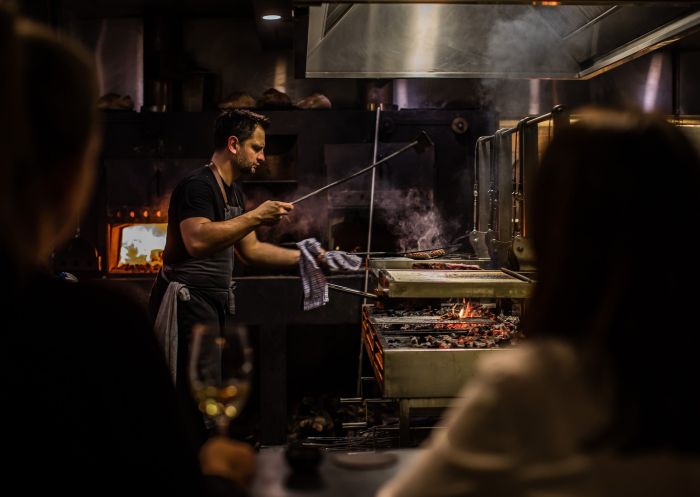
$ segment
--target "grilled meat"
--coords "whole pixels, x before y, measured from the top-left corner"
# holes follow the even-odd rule
[[[445,255],[445,250],[441,249],[436,249],[428,251],[419,251],[407,253],[404,256],[415,259],[431,259],[439,257]]]

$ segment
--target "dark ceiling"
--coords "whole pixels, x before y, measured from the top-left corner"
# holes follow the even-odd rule
[[[143,17],[172,19],[176,24],[178,19],[197,18],[225,18],[246,19],[255,24],[259,39],[265,49],[283,49],[292,47],[293,37],[292,0],[19,0],[20,10],[26,15],[50,25],[59,26],[69,19],[87,20],[92,19],[134,17]],[[280,14],[283,20],[275,22],[262,21],[261,17],[266,14]]]
[[[172,14],[187,16],[203,16],[248,17],[253,18],[253,3],[257,0],[63,0],[59,2],[44,2],[59,4],[61,9],[79,18],[102,17],[130,17],[142,15],[146,12],[153,12],[164,15]],[[25,1],[23,4],[34,3]]]
[[[143,15],[147,12],[165,16],[170,15],[178,15],[188,17],[214,17],[219,16],[241,18],[252,18],[257,12],[276,13],[289,16],[292,10],[292,0],[15,0],[24,14],[45,21],[54,20],[63,13],[81,19],[112,17],[134,17]]]

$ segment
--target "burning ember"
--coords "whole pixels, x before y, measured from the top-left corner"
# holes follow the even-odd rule
[[[392,348],[406,348],[448,349],[469,348],[497,348],[504,345],[514,345],[521,335],[515,326],[503,323],[501,325],[489,326],[476,326],[466,331],[447,334],[427,334],[403,336],[392,336],[386,335],[387,344]]]
[[[417,348],[440,349],[471,348],[495,348],[512,345],[522,337],[519,327],[519,316],[495,315],[491,306],[473,303],[463,298],[460,302],[443,305],[438,308],[402,309],[392,309],[381,312],[374,312],[372,318],[376,330],[385,336],[389,348]]]

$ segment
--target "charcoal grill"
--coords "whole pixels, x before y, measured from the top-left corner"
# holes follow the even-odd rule
[[[403,315],[367,304],[363,307],[362,323],[363,343],[372,365],[376,380],[384,397],[403,399],[420,398],[455,397],[467,378],[473,374],[475,361],[484,354],[499,351],[512,346],[521,337],[518,327],[519,320],[518,316],[493,315],[447,319],[443,317],[452,304],[441,305],[443,312],[430,315],[430,311],[421,309],[412,315]]]
[[[409,440],[410,411],[415,408],[445,408],[458,395],[466,380],[474,374],[476,361],[486,354],[501,353],[511,347],[522,338],[519,328],[523,300],[529,296],[533,284],[501,271],[489,270],[457,271],[376,268],[372,270],[379,301],[362,306],[362,329],[363,345],[372,367],[382,398],[398,400],[400,409],[400,443],[407,446]]]

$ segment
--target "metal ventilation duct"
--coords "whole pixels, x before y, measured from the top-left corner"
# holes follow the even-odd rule
[[[653,5],[572,5],[538,6],[515,4],[457,4],[333,3],[310,6],[306,69],[306,76],[312,78],[402,78],[415,77],[587,79],[643,54],[671,43],[695,30],[700,24],[700,9],[697,5],[660,3]]]

